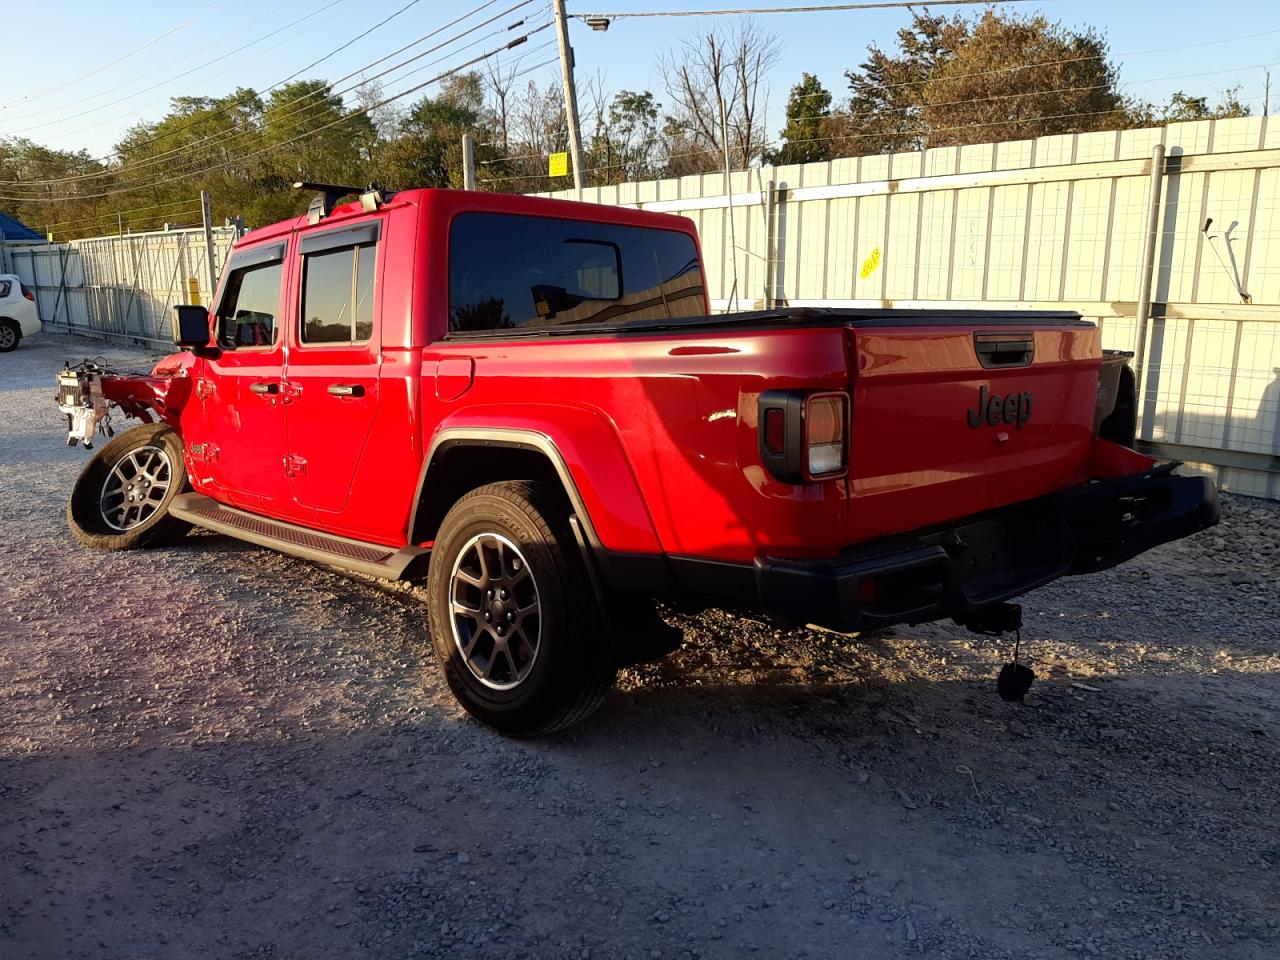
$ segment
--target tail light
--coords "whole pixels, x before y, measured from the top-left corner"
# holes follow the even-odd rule
[[[837,392],[808,394],[798,391],[767,391],[760,396],[758,413],[759,447],[762,462],[774,477],[788,484],[841,477],[847,470],[849,399],[847,393]]]
[[[846,429],[848,396],[842,393],[829,393],[809,396],[805,402],[804,415],[804,432],[805,468],[808,476],[814,478],[825,478],[843,474],[846,467]]]
[[[22,294],[28,301],[35,302],[35,297],[33,291],[27,288],[20,283],[19,284]]]

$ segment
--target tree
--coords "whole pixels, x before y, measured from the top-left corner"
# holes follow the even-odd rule
[[[826,125],[839,155],[901,151],[935,146],[988,142],[1129,126],[1128,106],[1117,90],[1117,70],[1109,61],[1106,40],[1094,30],[1072,31],[1039,15],[1026,16],[989,10],[974,20],[917,13],[910,26],[898,32],[898,52],[891,56],[873,45],[859,71],[847,71],[851,93],[848,114],[834,117]]]
[[[400,125],[400,136],[386,146],[381,158],[380,173],[388,184],[398,187],[438,186],[459,188],[463,186],[461,140],[464,133],[474,131],[479,126],[483,109],[484,90],[480,74],[472,72],[451,77],[443,84],[441,92],[435,97],[424,97],[410,108]]]
[[[1149,104],[1139,104],[1131,108],[1135,121],[1145,125],[1214,119],[1223,119],[1250,116],[1252,110],[1239,99],[1240,87],[1236,86],[1223,91],[1216,107],[1209,107],[1207,97],[1193,97],[1180,90],[1175,92],[1165,104],[1159,107]]]
[[[926,141],[923,113],[924,87],[930,76],[953,57],[956,49],[968,36],[968,27],[962,18],[915,13],[910,26],[899,30],[897,36],[899,53],[894,57],[873,44],[868,47],[868,57],[858,69],[844,72],[851,92],[847,112],[833,116],[821,125],[824,135],[833,138],[831,148],[833,157],[905,151],[923,148]]]
[[[624,90],[614,95],[607,106],[599,105],[595,112],[595,128],[589,139],[585,162],[593,174],[592,181],[597,184],[612,184],[654,178],[661,175],[662,165],[658,126],[661,106],[650,91],[636,92]]]
[[[948,59],[933,70],[923,88],[923,118],[928,129],[928,146],[978,143],[1116,128],[1125,124],[1124,102],[1117,90],[1117,69],[1108,62],[1106,41],[1092,29],[1075,33],[1041,15],[1023,16],[986,11]]]
[[[830,144],[823,136],[823,124],[830,116],[831,95],[815,76],[806,72],[802,74],[801,82],[792,87],[786,110],[787,123],[781,134],[785,143],[772,159],[781,164],[802,163],[823,160],[830,158]]]
[[[376,136],[373,121],[365,114],[347,110],[341,97],[334,93],[327,82],[318,79],[291,82],[273,91],[266,102],[263,114],[265,144],[273,149],[270,158],[271,174],[286,182],[304,179],[340,183],[363,180],[366,155]]]
[[[660,64],[673,105],[664,129],[670,140],[671,173],[696,172],[716,169],[723,163],[724,137],[722,126],[722,106],[727,130],[730,163],[740,170],[761,159],[768,145],[763,119],[768,100],[762,88],[764,75],[777,61],[780,51],[778,37],[758,27],[755,22],[744,18],[730,31],[711,30],[704,35],[685,41],[680,48],[661,57]]]

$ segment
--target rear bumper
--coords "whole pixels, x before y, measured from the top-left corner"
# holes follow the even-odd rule
[[[757,558],[751,585],[739,577],[719,577],[721,586],[736,581],[738,600],[791,624],[814,623],[840,630],[866,630],[898,623],[918,623],[951,617],[962,620],[982,608],[1004,601],[1065,575],[1088,573],[1112,567],[1157,545],[1183,537],[1218,523],[1219,507],[1215,486],[1206,478],[1173,475],[1174,463],[1135,475],[1103,480],[935,529],[861,545],[828,560]]]

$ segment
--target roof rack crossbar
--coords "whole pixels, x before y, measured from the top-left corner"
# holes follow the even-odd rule
[[[364,193],[365,188],[357,186],[301,181],[293,184],[294,189],[317,191],[317,195],[313,200],[308,209],[308,223],[315,224],[328,215],[343,197]]]

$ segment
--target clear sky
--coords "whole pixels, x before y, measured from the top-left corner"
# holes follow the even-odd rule
[[[144,0],[58,0],[56,16],[33,10],[30,21],[6,16],[5,80],[0,89],[0,136],[22,136],[58,148],[86,148],[96,156],[107,153],[130,123],[162,116],[171,95],[222,95],[241,85],[262,90],[294,73],[336,81],[475,7],[481,0],[421,0],[364,38],[343,43],[406,5],[407,0]],[[1214,4],[1184,0],[1046,0],[1012,5],[1023,11],[1037,10],[1072,27],[1094,26],[1108,37],[1125,92],[1161,102],[1177,89],[1216,100],[1222,90],[1240,83],[1243,100],[1260,113],[1265,65],[1271,65],[1276,77],[1273,105],[1280,102],[1280,7],[1272,0],[1227,0]],[[846,88],[841,72],[860,63],[870,41],[890,47],[896,30],[910,21],[909,11],[898,9],[761,16],[762,23],[779,34],[783,55],[769,78],[769,136],[778,136],[787,91],[804,70],[817,74],[839,101]],[[664,99],[658,54],[713,24],[731,27],[732,17],[631,19],[618,21],[604,34],[575,21],[570,28],[580,76],[602,72],[607,89],[650,89]],[[484,35],[522,15],[533,25],[546,18],[549,3],[538,0],[460,41],[479,43],[464,54],[445,49],[414,64],[415,68],[443,56],[441,63],[400,80],[411,66],[384,79],[391,95],[498,44],[497,37]],[[568,0],[570,13],[798,5],[833,0]],[[504,56],[530,67],[556,55],[554,31],[549,29]],[[518,2],[502,0],[481,14],[369,72],[375,72]],[[558,82],[558,66],[554,62],[527,73],[531,80]],[[302,68],[340,46],[339,52],[309,70]]]

